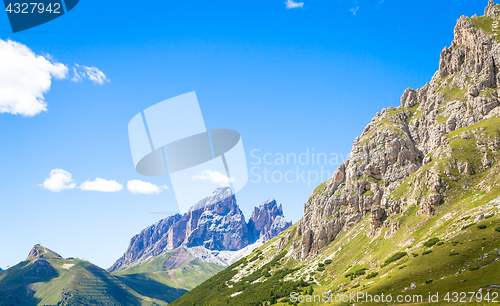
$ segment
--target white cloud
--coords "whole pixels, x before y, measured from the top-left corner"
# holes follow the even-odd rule
[[[131,193],[136,194],[158,194],[162,192],[164,190],[168,190],[168,187],[164,185],[165,186],[160,186],[147,182],[146,182],[139,180],[129,180],[127,183],[127,188]]]
[[[74,82],[78,82],[84,79],[88,79],[92,81],[96,84],[102,85],[106,82],[110,82],[109,81],[104,73],[97,68],[95,67],[89,67],[82,65],[74,64],[73,71],[73,76],[70,80]]]
[[[80,189],[82,190],[89,191],[112,192],[117,192],[122,190],[123,186],[114,180],[107,180],[99,178],[97,178],[93,181],[88,180],[80,185]]]
[[[354,14],[352,15],[356,15],[356,14],[359,9],[359,6],[355,8],[351,8],[350,11]]]
[[[194,180],[208,180],[216,184],[228,186],[230,182],[231,183],[235,181],[235,179],[233,178],[229,178],[225,175],[217,171],[205,170],[203,171],[202,171],[200,175],[196,175],[191,178]]]
[[[35,116],[43,111],[47,111],[47,105],[43,95],[50,89],[52,78],[58,79],[62,79],[66,78],[68,71],[67,67],[60,63],[54,63],[49,55],[43,56],[37,55],[25,45],[14,41],[9,40],[5,41],[0,39],[0,113],[19,114],[23,116]]]
[[[284,3],[286,3],[286,8],[289,9],[298,8],[302,8],[304,4],[304,2],[296,2],[292,0],[288,0]]]
[[[42,187],[53,192],[59,192],[63,190],[72,189],[77,185],[73,182],[72,175],[68,172],[64,170],[60,169],[53,169],[50,173],[49,177],[45,180],[43,184],[41,184]]]

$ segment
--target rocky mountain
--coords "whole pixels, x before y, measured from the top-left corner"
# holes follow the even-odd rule
[[[356,225],[366,214],[371,214],[371,234],[383,226],[391,228],[393,233],[397,228],[397,222],[385,221],[389,216],[399,213],[409,205],[418,205],[422,213],[430,214],[446,199],[445,195],[450,185],[447,181],[458,181],[451,172],[458,171],[460,175],[473,175],[475,171],[485,171],[494,163],[500,143],[496,137],[481,137],[477,144],[482,160],[474,170],[469,160],[462,160],[453,154],[453,141],[447,134],[497,115],[499,111],[500,100],[496,89],[500,84],[500,45],[496,35],[498,31],[490,19],[498,17],[498,6],[490,1],[484,17],[460,18],[455,29],[455,37],[450,47],[443,48],[438,70],[430,82],[418,90],[406,89],[401,98],[401,107],[384,109],[374,117],[354,143],[349,160],[339,167],[332,178],[314,191],[306,204],[304,217],[298,222],[297,235],[302,235],[301,247],[294,256],[303,260],[310,256],[315,256],[319,250],[333,240],[341,230]],[[450,160],[445,169],[438,169],[427,164],[441,157]],[[413,191],[404,198],[394,191],[408,187]],[[424,175],[426,180],[416,179]]]
[[[229,187],[222,187],[215,190],[213,194],[196,203],[187,213],[182,216],[178,214],[168,217],[145,229],[132,238],[128,248],[124,255],[109,269],[110,272],[119,271],[143,262],[149,259],[182,247],[188,250],[195,249],[190,253],[202,260],[206,260],[209,252],[211,258],[221,253],[228,257],[228,253],[239,251],[259,240],[263,243],[292,225],[285,220],[281,206],[278,206],[275,200],[271,200],[256,208],[247,224],[244,216],[238,206],[234,195]],[[214,261],[219,264],[224,264],[224,261]]]
[[[372,293],[397,294],[411,290],[411,294],[435,292],[450,288],[456,291],[475,292],[498,290],[500,280],[490,275],[500,272],[500,231],[498,214],[500,210],[500,89],[500,6],[490,0],[483,16],[459,17],[451,46],[443,49],[440,56],[439,69],[428,83],[416,90],[407,88],[400,99],[401,106],[384,109],[374,117],[354,143],[349,159],[336,170],[331,178],[313,191],[305,205],[303,218],[277,237],[176,301],[174,305],[231,305],[288,302],[292,291],[304,294],[337,294],[361,291]],[[207,287],[218,288],[217,292],[210,292]]]

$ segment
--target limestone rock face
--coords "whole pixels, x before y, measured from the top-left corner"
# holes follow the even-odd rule
[[[417,92],[414,90],[410,88],[406,89],[401,98],[401,105],[404,107],[412,107],[417,104]]]
[[[256,208],[253,213],[249,223],[247,224],[244,216],[237,203],[234,195],[229,187],[220,187],[212,195],[205,198],[190,208],[188,212],[182,216],[178,214],[168,217],[145,229],[131,239],[128,249],[125,253],[108,271],[114,271],[123,269],[182,246],[187,248],[200,247],[213,251],[238,251],[260,239],[264,242],[276,236],[291,225],[285,218],[283,214],[282,205],[278,206],[275,200],[268,201]]]
[[[236,203],[235,197],[232,193],[231,196],[225,198],[221,201],[217,200],[207,203],[200,209],[190,211],[185,233],[183,244],[189,247],[198,246],[203,246],[210,250],[238,250],[249,244],[250,240],[249,234],[245,218],[243,214]],[[231,192],[230,188],[226,188],[223,192]]]
[[[485,10],[485,16],[492,17],[494,17],[500,14],[500,7],[496,4],[495,4],[493,0],[489,0],[489,3]]]
[[[382,225],[386,217],[386,214],[384,209],[380,207],[373,207],[371,213],[372,213],[371,218],[371,224],[372,228],[380,228]]]
[[[128,249],[122,257],[114,264],[110,270],[113,271],[123,267],[125,267],[136,261],[140,261],[146,258],[159,255],[164,250],[173,249],[173,245],[177,245],[183,241],[183,239],[176,239],[173,242],[173,237],[176,237],[175,233],[180,232],[182,227],[179,223],[181,216],[177,214],[160,221],[153,225],[145,229],[131,239]]]
[[[283,214],[282,205],[277,205],[276,201],[272,199],[255,208],[248,223],[249,230],[252,235],[254,240],[261,239],[267,241],[273,238],[284,230],[291,226],[293,222],[287,222]]]
[[[296,235],[302,236],[294,256],[303,260],[313,258],[343,230],[354,225],[371,212],[371,233],[382,227],[389,227],[390,237],[398,228],[398,223],[385,223],[385,217],[401,212],[409,205],[419,205],[419,213],[432,214],[445,200],[447,185],[443,178],[456,182],[460,176],[471,176],[490,167],[496,161],[493,153],[498,151],[498,136],[483,137],[480,130],[474,130],[462,138],[467,141],[475,140],[474,146],[479,149],[482,159],[478,166],[457,158],[456,149],[450,144],[453,139],[446,135],[458,129],[468,127],[484,119],[491,118],[500,114],[500,63],[500,40],[494,35],[487,34],[496,31],[495,24],[490,30],[474,26],[477,16],[470,18],[462,16],[458,21],[454,31],[454,39],[450,46],[443,49],[440,56],[439,69],[429,83],[416,90],[409,88],[405,90],[401,98],[401,107],[384,109],[374,117],[355,141],[348,161],[341,165],[320,190],[316,189],[310,196],[304,207],[304,216],[297,224]],[[491,1],[485,11],[486,15],[500,21],[500,6]],[[449,160],[445,169],[432,167],[435,157]],[[409,196],[401,197],[401,191],[409,189],[413,191]]]

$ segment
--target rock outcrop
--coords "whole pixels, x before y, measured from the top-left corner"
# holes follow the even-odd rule
[[[212,195],[203,199],[192,207],[182,216],[178,214],[168,217],[145,229],[131,239],[128,249],[125,253],[109,270],[110,272],[119,270],[135,265],[153,257],[180,247],[192,248],[201,247],[211,251],[238,251],[260,239],[264,242],[272,238],[291,225],[291,223],[287,223],[284,217],[281,204],[279,208],[275,200],[268,201],[255,209],[248,225],[244,216],[237,204],[235,196],[229,187],[220,187]]]
[[[474,139],[482,157],[480,168],[458,157],[448,134],[458,129],[464,128],[500,113],[500,91],[496,89],[500,84],[500,47],[498,23],[500,15],[500,7],[490,0],[484,16],[468,18],[462,15],[455,28],[455,36],[450,47],[444,48],[440,55],[439,69],[428,84],[417,90],[407,88],[401,98],[401,107],[384,109],[374,117],[354,143],[349,159],[337,169],[332,177],[313,192],[304,207],[304,216],[297,224],[296,236],[301,240],[293,255],[294,258],[304,260],[315,255],[335,238],[341,230],[350,227],[371,213],[371,232],[375,235],[380,227],[390,228],[391,235],[398,229],[398,224],[384,221],[389,215],[399,213],[409,205],[418,205],[421,213],[432,214],[436,208],[443,203],[448,186],[446,180],[458,181],[458,176],[472,176],[479,171],[483,171],[494,163],[494,153],[500,148],[497,137],[486,138],[474,132],[468,139]],[[432,167],[434,158],[448,159],[448,167],[444,169]]]
[[[45,258],[43,257],[50,258],[62,258],[60,255],[53,251],[49,249],[37,244],[30,251],[28,255],[27,260],[35,260],[39,258]]]

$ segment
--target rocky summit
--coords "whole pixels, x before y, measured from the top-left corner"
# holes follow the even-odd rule
[[[53,251],[42,246],[37,244],[30,251],[26,260],[32,260],[40,258],[58,258],[58,259],[62,258],[60,255]]]
[[[157,256],[181,247],[188,249],[194,248],[194,253],[229,252],[236,252],[258,241],[264,242],[272,238],[290,226],[292,222],[286,222],[281,205],[279,207],[275,200],[268,201],[256,208],[247,224],[245,218],[237,204],[235,196],[229,187],[221,187],[214,191],[213,194],[203,199],[190,208],[188,212],[182,216],[178,214],[168,217],[145,229],[131,239],[129,247],[123,256],[111,267],[108,271],[118,271],[145,261],[152,257]],[[202,255],[198,256],[203,261]]]

